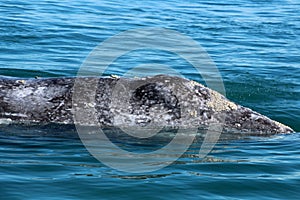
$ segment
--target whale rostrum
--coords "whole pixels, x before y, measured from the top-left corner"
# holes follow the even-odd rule
[[[90,126],[113,127],[127,126],[130,127],[195,127],[204,128],[214,124],[221,124],[224,131],[233,133],[238,132],[245,133],[268,134],[289,133],[294,132],[291,128],[254,111],[230,101],[224,96],[217,92],[208,88],[197,82],[182,78],[162,75],[139,78],[99,77],[42,78],[38,79],[22,79],[0,78],[0,123],[47,123],[78,124]]]

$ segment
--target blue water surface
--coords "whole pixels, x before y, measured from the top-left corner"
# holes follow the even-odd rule
[[[97,45],[114,35],[130,29],[152,27],[161,27],[177,31],[194,39],[208,52],[222,75],[226,91],[226,96],[231,100],[248,107],[292,127],[297,133],[288,135],[219,141],[212,152],[203,160],[196,159],[196,155],[201,143],[196,141],[182,157],[171,165],[156,172],[132,174],[119,171],[106,166],[90,155],[79,139],[74,128],[51,126],[42,127],[0,126],[0,199],[191,199],[297,199],[300,194],[300,164],[299,160],[300,126],[300,2],[296,0],[259,1],[255,0],[221,1],[195,0],[181,1],[177,0],[137,1],[77,0],[71,1],[59,0],[0,0],[0,76],[5,77],[60,77],[75,76],[82,62]],[[201,78],[193,67],[172,54],[138,51],[111,65],[106,74],[122,75],[135,66],[148,63],[169,65],[185,77],[202,82]],[[149,145],[135,145],[127,147],[134,149],[148,149]],[[145,76],[152,71],[148,70],[139,72]]]

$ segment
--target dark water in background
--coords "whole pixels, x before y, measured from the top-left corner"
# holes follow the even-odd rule
[[[228,1],[130,1],[94,1],[90,0],[62,1],[17,1],[0,0],[0,75],[15,77],[42,77],[75,76],[82,62],[92,49],[102,41],[120,32],[128,29],[155,26],[173,29],[191,37],[204,47],[215,62],[223,77],[227,97],[232,100],[257,111],[300,131],[300,37],[300,4],[299,0],[281,1],[258,1],[254,0]],[[194,199],[259,198],[270,199],[275,198],[296,199],[300,193],[299,133],[291,135],[281,135],[269,138],[257,138],[229,141],[220,141],[206,160],[198,162],[193,159],[193,149],[199,149],[199,144],[195,143],[187,153],[174,164],[159,171],[148,174],[126,174],[104,166],[90,155],[72,130],[53,128],[0,127],[0,199],[128,199],[137,198],[150,199],[157,198],[161,199],[178,198]],[[134,57],[112,66],[107,73],[121,75],[134,66],[145,63],[167,64],[175,68],[188,78],[201,81],[200,77],[191,67],[171,55],[141,54],[137,53]],[[147,147],[138,146],[142,149]]]

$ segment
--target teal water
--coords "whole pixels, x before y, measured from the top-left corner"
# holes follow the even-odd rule
[[[0,126],[0,199],[168,199],[172,198],[187,199],[297,199],[300,194],[300,164],[299,160],[300,102],[300,4],[299,0],[259,1],[254,0],[224,1],[181,1],[177,0],[139,1],[104,1],[80,0],[70,1],[0,0],[0,75],[6,77],[52,77],[75,76],[80,66],[91,50],[106,39],[128,29],[148,27],[162,27],[174,30],[191,37],[204,47],[216,64],[224,81],[227,97],[231,100],[253,109],[293,128],[297,133],[289,135],[279,135],[271,137],[238,139],[226,141],[219,141],[211,153],[203,160],[196,159],[196,155],[201,143],[196,141],[184,155],[170,166],[151,173],[130,174],[107,167],[92,157],[82,144],[73,127],[44,126],[40,127],[25,126]],[[172,66],[184,76],[197,81],[203,81],[192,67],[169,53],[156,54],[142,51],[133,53],[130,58],[122,59],[110,67],[106,74],[122,75],[134,66],[149,63],[163,64]],[[127,149],[150,150],[157,147],[158,141],[153,144],[126,144]]]

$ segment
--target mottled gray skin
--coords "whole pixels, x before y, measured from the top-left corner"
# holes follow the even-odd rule
[[[82,113],[82,119],[78,118],[75,122],[84,125],[99,125],[105,127],[121,126],[138,127],[156,126],[169,127],[194,127],[205,128],[212,124],[223,123],[224,131],[235,133],[252,133],[264,135],[268,134],[287,133],[293,132],[292,129],[278,122],[272,120],[250,109],[236,104],[230,101],[220,94],[196,82],[181,78],[160,75],[155,77],[137,78],[129,79],[108,77],[104,78],[76,78],[77,87],[74,87],[75,78],[20,79],[0,79],[0,123],[54,123],[73,124],[74,122],[74,112]],[[97,83],[98,85],[95,96],[91,96],[89,85]],[[74,88],[76,88],[77,100],[73,100]],[[125,86],[128,88],[127,93],[119,89]],[[92,122],[96,117],[98,124]],[[124,95],[127,95],[127,99],[123,100]],[[127,103],[122,103],[122,101],[127,101]]]

